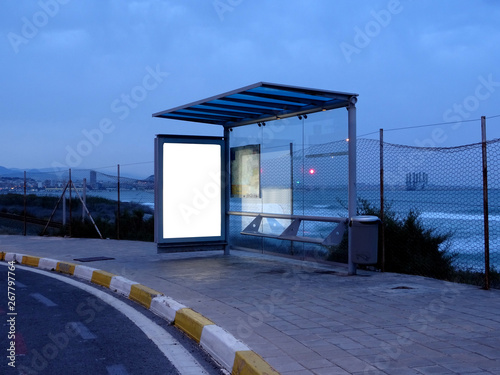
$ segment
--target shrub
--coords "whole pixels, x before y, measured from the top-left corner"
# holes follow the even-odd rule
[[[443,279],[452,279],[455,274],[453,262],[456,255],[449,252],[449,243],[452,233],[441,233],[435,228],[426,228],[420,219],[418,211],[410,210],[406,216],[400,216],[391,210],[387,204],[384,210],[384,222],[380,225],[384,225],[385,247],[385,271],[391,272],[420,275]],[[328,260],[339,261],[347,261],[347,235],[338,247],[331,249]],[[360,199],[358,205],[358,215],[371,215],[380,217],[380,210],[376,208],[367,201]],[[382,245],[381,238],[379,234],[378,259],[378,268],[382,268]]]

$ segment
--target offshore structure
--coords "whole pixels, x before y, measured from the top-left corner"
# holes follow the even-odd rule
[[[406,174],[406,190],[410,191],[419,190],[424,190],[428,184],[428,174],[424,172],[415,172],[411,173],[411,172]]]

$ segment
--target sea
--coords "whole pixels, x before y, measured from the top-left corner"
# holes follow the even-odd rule
[[[447,187],[435,187],[423,190],[385,189],[384,193],[385,209],[393,212],[399,217],[404,218],[412,210],[418,214],[424,228],[432,230],[436,234],[451,234],[450,239],[442,245],[441,249],[456,254],[455,265],[459,269],[478,270],[484,270],[485,260],[485,244],[488,240],[490,266],[500,270],[500,189],[488,189],[488,224],[489,238],[485,239],[484,201],[482,189]],[[308,191],[304,193],[304,213],[322,216],[341,216],[346,214],[347,199],[346,194],[338,189],[325,189],[314,191]],[[365,200],[375,207],[380,209],[380,191],[376,189],[357,189],[358,198]]]

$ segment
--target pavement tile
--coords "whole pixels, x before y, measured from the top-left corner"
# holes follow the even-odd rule
[[[359,358],[363,356],[371,356],[378,355],[384,353],[384,350],[380,347],[376,347],[378,348],[367,348],[355,349],[351,349],[345,350],[351,355]]]
[[[442,349],[449,348],[456,348],[456,347],[452,342],[440,340],[436,340],[434,341],[425,341],[421,342],[421,344],[430,349],[434,350],[438,352]]]
[[[294,371],[302,371],[307,369],[292,358],[290,356],[284,355],[284,356],[264,358],[270,365],[281,372]]]
[[[384,368],[383,374],[392,375],[420,375],[423,374],[415,369],[406,367],[389,367],[385,369]]]
[[[297,359],[298,362],[307,369],[311,370],[315,369],[324,368],[331,366],[332,366],[332,362],[324,358],[318,358],[320,359],[309,360],[311,359],[306,359],[300,360],[302,359]]]
[[[500,358],[500,348],[498,347],[494,348],[486,345],[469,343],[469,345],[466,345],[462,346],[462,348],[469,351],[480,355],[490,359],[495,359],[499,360]]]
[[[500,346],[500,336],[489,336],[484,338],[483,338],[480,343],[495,348],[499,348]],[[477,340],[475,340],[473,341],[477,342]]]
[[[341,368],[337,366],[329,366],[325,368],[316,369],[312,370],[313,374],[320,375],[350,375],[350,373]]]
[[[354,372],[367,371],[374,367],[368,363],[356,357],[352,356],[343,357],[332,359],[332,361],[334,364],[351,373]]]
[[[434,353],[436,354],[431,355],[425,358],[427,359],[433,363],[437,365],[445,366],[451,363],[456,363],[456,358],[455,358],[451,356],[445,355],[438,353]]]
[[[281,374],[284,375],[311,375],[311,371],[307,370],[294,370],[292,371],[282,371]]]
[[[359,349],[364,348],[364,346],[358,342],[344,336],[338,336],[325,340],[328,342],[335,345],[341,349],[345,350],[354,349]]]
[[[427,375],[435,375],[433,374],[441,375],[456,374],[456,373],[450,370],[440,366],[436,365],[435,366],[415,367],[414,369],[418,371],[419,373]]]
[[[323,341],[322,340],[318,335],[311,333],[306,332],[308,331],[304,331],[299,334],[293,335],[290,336],[292,337],[305,345],[310,345],[311,342]]]
[[[415,356],[411,356],[404,359],[396,359],[396,363],[400,365],[404,365],[410,368],[423,367],[429,367],[434,365],[434,363],[430,360],[426,358],[422,357]]]
[[[479,373],[482,371],[479,367],[463,362],[457,362],[456,359],[453,363],[442,364],[443,367],[448,369],[456,373],[461,374]]]
[[[324,342],[320,345],[316,346],[310,345],[310,349],[328,359],[346,356],[350,356],[351,354],[346,350],[344,350],[334,345]]]
[[[291,323],[296,325],[297,327],[305,329],[320,328],[321,328],[321,325],[318,324],[313,321],[308,321],[310,320],[300,318],[300,319],[293,320],[289,320]]]

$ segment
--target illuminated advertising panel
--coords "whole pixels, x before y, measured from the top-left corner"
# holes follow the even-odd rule
[[[261,197],[260,190],[260,144],[255,145],[250,145],[231,148],[230,152],[231,158],[231,197],[250,198],[257,198]]]
[[[224,240],[224,187],[222,183],[222,172],[224,165],[224,143],[221,138],[211,137],[194,137],[158,136],[156,140],[155,175],[156,194],[155,205],[155,236],[157,244],[216,241]]]

